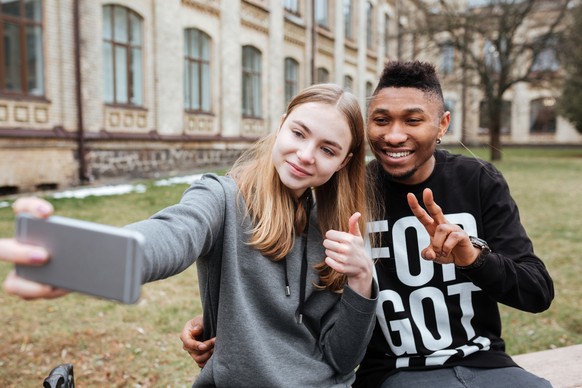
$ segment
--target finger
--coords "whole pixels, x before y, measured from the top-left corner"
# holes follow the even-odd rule
[[[192,358],[200,368],[203,368],[206,364],[207,362],[213,354],[213,348],[205,353],[201,354],[195,354],[189,353]]]
[[[45,200],[37,197],[25,197],[17,199],[13,204],[12,207],[15,214],[24,213],[28,213],[37,217],[42,218],[46,218],[53,214],[54,210],[52,204]]]
[[[17,276],[13,269],[7,276],[3,284],[4,290],[9,294],[15,295],[25,299],[51,299],[66,295],[68,291],[50,286],[34,282]]]
[[[434,221],[432,217],[428,213],[428,212],[421,207],[416,197],[413,193],[407,193],[407,199],[408,203],[411,210],[416,217],[427,230],[430,234],[434,233],[433,227]]]
[[[421,251],[421,257],[425,260],[430,261],[434,261],[437,259],[437,255],[434,250],[430,247],[427,247]]]
[[[438,206],[434,200],[433,194],[431,189],[426,188],[423,192],[423,200],[426,207],[428,211],[437,224],[443,224],[448,223],[444,215],[440,206]]]
[[[193,321],[189,320],[185,325],[181,333],[180,338],[183,344],[183,349],[189,352],[203,351],[207,350],[206,345],[202,342],[195,339],[202,334],[202,328],[200,325],[196,324],[193,325]]]
[[[325,262],[329,267],[340,273],[344,274],[346,270],[344,264],[330,257],[326,257]]]
[[[350,217],[349,222],[349,233],[355,236],[361,237],[362,236],[360,230],[359,224],[359,220],[361,217],[361,213],[357,212]]]
[[[39,265],[46,263],[49,259],[49,253],[44,248],[35,246],[22,244],[13,239],[0,239],[0,259],[9,262],[16,264]]]

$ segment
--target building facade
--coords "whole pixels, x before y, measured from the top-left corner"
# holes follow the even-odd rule
[[[364,109],[385,61],[392,59],[420,59],[433,61],[443,75],[447,104],[454,114],[451,129],[444,141],[453,144],[461,140],[461,120],[454,119],[462,104],[459,86],[446,83],[447,52],[428,54],[414,34],[400,33],[416,20],[414,2],[403,0],[19,0],[5,0],[0,6],[0,53],[3,65],[0,77],[0,195],[42,189],[55,189],[108,178],[149,177],[231,164],[252,141],[277,128],[288,101],[301,89],[315,82],[335,82],[354,92]],[[511,128],[505,140],[509,143],[581,143],[582,139],[567,121],[557,118],[554,128],[539,135],[530,129],[533,100],[540,101],[540,110],[551,103],[552,91],[531,90],[525,85],[512,91]],[[479,139],[479,96],[475,94],[465,125],[474,139]]]

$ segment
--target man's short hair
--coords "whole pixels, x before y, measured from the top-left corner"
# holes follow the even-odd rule
[[[401,88],[413,88],[418,89],[431,96],[438,99],[442,104],[444,110],[444,99],[440,83],[434,65],[427,62],[417,61],[391,61],[386,63],[377,86],[373,94],[374,96],[379,93],[382,89],[390,87]]]

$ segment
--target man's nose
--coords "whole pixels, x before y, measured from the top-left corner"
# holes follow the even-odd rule
[[[382,139],[387,143],[392,144],[399,144],[404,143],[407,139],[408,135],[403,125],[399,123],[393,123],[392,125],[384,127],[384,131],[382,135]]]

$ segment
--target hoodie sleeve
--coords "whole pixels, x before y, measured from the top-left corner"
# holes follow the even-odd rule
[[[371,299],[365,298],[346,285],[339,302],[326,318],[322,328],[320,343],[326,361],[338,372],[344,374],[353,372],[364,356],[368,344],[372,335],[376,320],[376,309],[379,291],[377,282],[374,278]]]
[[[223,224],[224,217],[225,199],[224,191],[217,176],[208,174],[190,186],[184,193],[179,203],[162,210],[146,220],[126,226],[143,234],[145,238],[144,260],[142,274],[142,283],[163,279],[182,272],[200,257],[208,253],[212,248]]]

